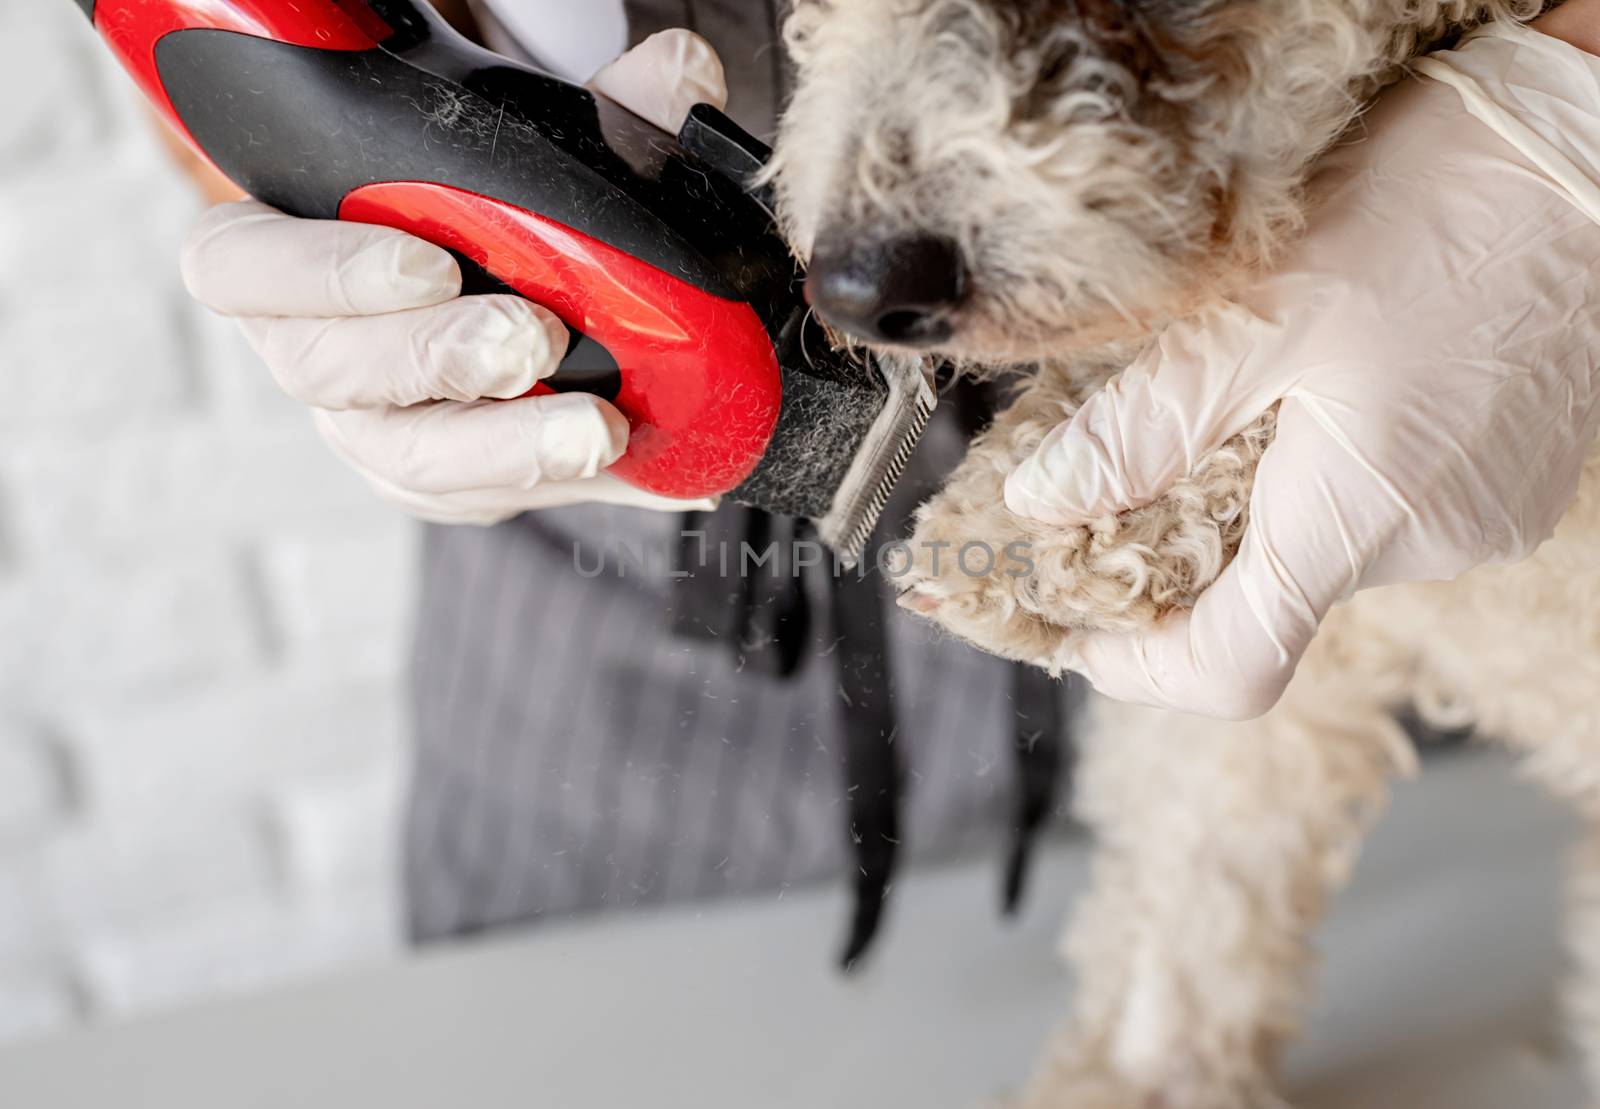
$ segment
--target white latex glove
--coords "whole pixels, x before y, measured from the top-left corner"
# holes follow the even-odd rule
[[[567,331],[550,311],[513,295],[460,296],[460,270],[449,252],[397,230],[348,222],[294,219],[255,201],[213,207],[197,224],[183,248],[182,269],[190,294],[217,312],[236,319],[285,392],[307,405],[329,445],[383,495],[420,518],[441,522],[490,524],[529,510],[589,500],[664,509],[713,506],[716,501],[678,501],[643,492],[602,471],[626,448],[628,427],[623,415],[602,399],[579,393],[522,397],[539,380],[554,372],[565,353]],[[598,73],[590,86],[674,134],[695,103],[726,104],[721,62],[706,41],[685,30],[657,33]]]
[[[1017,513],[1055,524],[1077,524],[1151,501],[1202,457],[1281,399],[1276,438],[1260,462],[1247,531],[1237,558],[1187,613],[1174,613],[1143,634],[1087,633],[1070,638],[1061,661],[1109,696],[1216,716],[1250,718],[1276,703],[1327,610],[1356,589],[1388,583],[1450,579],[1481,563],[1519,561],[1548,537],[1570,503],[1600,418],[1600,59],[1527,28],[1506,25],[1416,65],[1424,75],[1388,92],[1364,123],[1368,136],[1326,156],[1309,231],[1278,271],[1229,304],[1167,329],[1156,345],[1046,439],[1006,482],[1006,503]]]

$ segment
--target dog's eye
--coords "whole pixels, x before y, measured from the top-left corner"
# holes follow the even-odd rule
[[[1047,52],[1039,67],[1035,80],[1037,85],[1046,86],[1054,85],[1062,81],[1079,55],[1080,49],[1076,43],[1065,43]]]
[[[1025,120],[1040,118],[1049,112],[1050,106],[1068,80],[1073,65],[1079,55],[1079,46],[1071,43],[1063,43],[1044,52],[1030,75],[1025,77],[1025,90],[1016,98],[1013,109],[1014,119]]]

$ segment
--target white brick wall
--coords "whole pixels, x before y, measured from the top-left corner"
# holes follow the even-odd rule
[[[0,528],[0,1039],[41,1033],[79,1019],[131,1012],[391,952],[397,946],[394,869],[403,769],[400,680],[412,574],[412,531],[330,458],[297,408],[280,396],[228,325],[195,308],[181,292],[175,255],[198,202],[168,167],[128,81],[110,64],[69,0],[0,0],[0,36],[9,54],[0,76]]]

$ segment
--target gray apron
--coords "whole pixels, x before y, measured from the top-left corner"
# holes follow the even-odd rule
[[[405,887],[411,936],[424,941],[580,912],[734,894],[766,893],[858,873],[862,833],[845,815],[860,809],[849,730],[861,720],[860,677],[840,667],[841,615],[827,582],[812,574],[799,581],[808,622],[781,665],[771,665],[771,650],[744,635],[686,635],[686,582],[673,571],[686,522],[682,516],[601,505],[535,512],[493,528],[428,526],[412,678],[415,762],[405,841]],[[1000,844],[1017,823],[1019,710],[1053,729],[1076,692],[1062,685],[1019,707],[1012,667],[945,638],[895,606],[877,590],[888,672],[865,682],[870,696],[893,689],[892,753],[903,788],[892,832],[873,831],[912,862]],[[653,0],[628,5],[633,40],[668,26],[690,26],[718,47],[730,77],[732,114],[757,134],[769,133],[785,77],[770,5],[739,0]],[[942,407],[885,516],[882,537],[904,532],[912,510],[960,455],[967,431]],[[732,507],[697,526],[727,533]],[[1039,808],[1047,798],[1036,781],[1024,794]]]

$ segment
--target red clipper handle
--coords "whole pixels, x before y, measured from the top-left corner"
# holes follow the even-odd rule
[[[417,0],[83,0],[96,26],[153,103],[202,155],[244,190],[294,215],[390,225],[456,252],[602,346],[617,370],[603,390],[572,382],[592,378],[558,372],[551,385],[598,392],[614,402],[631,423],[630,445],[611,473],[665,497],[697,498],[730,492],[752,473],[772,438],[782,403],[782,378],[774,346],[777,332],[797,315],[792,265],[758,202],[702,166],[669,136],[605,101],[469,45]],[[429,101],[443,95],[460,110],[461,126],[452,131]],[[496,119],[493,141],[477,126]]]

